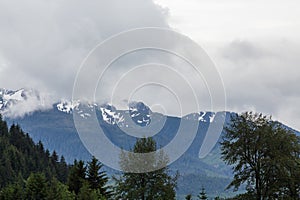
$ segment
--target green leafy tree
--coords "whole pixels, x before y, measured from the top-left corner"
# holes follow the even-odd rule
[[[199,200],[207,200],[208,199],[206,193],[205,189],[203,186],[202,188],[198,196],[197,196]]]
[[[299,138],[297,136],[277,122],[272,121],[270,117],[264,116],[260,114],[249,112],[232,117],[230,126],[224,128],[226,133],[221,143],[222,155],[223,160],[228,164],[233,166],[234,178],[228,187],[233,187],[236,191],[242,184],[247,183],[246,188],[248,192],[247,196],[255,196],[255,199],[275,199],[282,198],[286,199],[290,198],[295,199],[299,198],[299,181],[300,163],[299,159],[300,151]]]
[[[175,199],[175,189],[177,182],[178,174],[173,177],[168,174],[168,168],[166,167],[167,161],[168,163],[167,156],[161,151],[156,154],[152,154],[145,160],[145,155],[137,156],[131,153],[126,153],[124,151],[121,155],[120,164],[122,169],[125,171],[119,179],[115,178],[117,185],[117,198],[123,199],[142,200],[166,199],[170,200]],[[156,151],[156,142],[151,138],[142,138],[137,140],[136,144],[134,145],[133,152],[136,153],[147,153]],[[147,162],[147,170],[150,172],[142,173],[127,173],[128,169],[133,169],[137,172],[142,172],[140,162]],[[157,170],[157,166],[164,166],[161,168]],[[151,171],[152,169],[156,169],[155,171]]]

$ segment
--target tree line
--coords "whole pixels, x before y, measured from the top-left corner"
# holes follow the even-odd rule
[[[176,194],[175,189],[177,177],[169,175],[167,167],[152,172],[144,173],[125,173],[109,178],[103,169],[103,165],[94,157],[87,163],[81,160],[75,160],[73,164],[68,165],[62,155],[60,159],[55,151],[51,153],[47,150],[45,150],[41,142],[35,144],[28,134],[24,133],[18,125],[13,125],[8,129],[7,124],[0,116],[0,200],[25,199],[80,199],[84,200],[89,199],[93,200],[98,199],[102,200],[113,199],[175,199]],[[133,151],[137,153],[156,151],[156,142],[151,138],[144,138],[136,141]]]
[[[0,199],[92,199],[108,200],[112,199],[153,200],[171,200],[176,198],[176,187],[179,174],[170,172],[167,165],[168,159],[164,152],[159,151],[149,157],[149,172],[144,173],[131,173],[127,172],[131,167],[139,171],[138,164],[141,159],[133,154],[123,152],[120,156],[120,166],[125,171],[110,178],[103,169],[103,165],[94,157],[88,162],[75,160],[73,164],[68,165],[63,156],[59,157],[55,151],[51,153],[43,147],[42,142],[34,143],[28,134],[24,133],[18,125],[13,125],[8,129],[6,122],[0,117]],[[224,128],[224,134],[220,143],[223,161],[232,167],[233,173],[233,179],[226,189],[237,191],[242,187],[246,187],[246,193],[227,199],[254,199],[260,200],[271,199],[300,199],[300,138],[291,130],[267,116],[257,113],[247,112],[231,116],[230,122]],[[157,150],[156,142],[151,138],[139,138],[131,151],[137,153],[149,153]],[[187,194],[185,199],[208,199],[204,185],[197,195]],[[215,197],[214,199],[226,199],[226,198]],[[164,166],[156,169],[158,165]]]

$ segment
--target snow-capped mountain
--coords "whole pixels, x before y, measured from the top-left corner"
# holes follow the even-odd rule
[[[180,185],[186,181],[191,182],[193,178],[201,180],[212,180],[212,186],[222,184],[225,188],[228,183],[231,175],[231,169],[221,161],[217,143],[212,152],[204,159],[199,159],[199,152],[200,148],[203,143],[209,127],[219,123],[220,120],[219,113],[209,112],[197,112],[189,114],[183,117],[175,117],[153,112],[148,106],[141,102],[130,102],[127,110],[120,110],[112,105],[107,104],[85,103],[78,101],[69,101],[65,100],[55,103],[51,102],[50,106],[46,106],[47,99],[34,90],[22,89],[15,91],[0,89],[0,111],[7,120],[9,125],[13,123],[18,123],[26,133],[27,131],[35,142],[42,141],[46,148],[51,151],[55,150],[59,155],[63,155],[70,164],[75,159],[89,160],[91,155],[83,144],[77,131],[73,118],[74,113],[83,119],[82,122],[86,123],[92,115],[91,114],[95,112],[99,123],[106,135],[114,144],[127,150],[131,149],[136,141],[136,137],[126,134],[136,130],[137,135],[143,134],[142,130],[149,130],[154,132],[153,138],[157,141],[157,145],[163,147],[170,143],[175,136],[179,129],[181,124],[186,124],[185,130],[188,135],[192,130],[189,125],[198,124],[197,133],[191,145],[178,161],[173,163],[170,168],[181,173],[182,177],[179,181]],[[227,123],[233,113],[227,112],[221,112],[221,115],[225,114]],[[93,132],[98,130],[88,125],[88,129]],[[296,134],[300,135],[300,133],[295,131]]]
[[[117,110],[117,108],[109,104],[103,104],[99,105],[95,103],[93,104],[85,103],[81,103],[78,101],[68,101],[64,100],[56,104],[56,108],[61,112],[69,114],[73,114],[71,113],[76,112],[83,118],[87,118],[91,116],[90,111],[94,112],[96,110],[100,111],[102,120],[107,123],[113,125],[124,126],[128,127],[128,125],[125,121],[125,117],[124,115],[129,112],[132,121],[136,124],[140,126],[148,126],[151,122],[151,116],[152,112],[148,106],[141,102],[133,102],[129,103],[128,108],[129,106],[128,112],[126,112],[123,110]]]
[[[35,96],[39,99],[39,96],[37,92],[33,90],[23,89],[18,90],[14,91],[0,88],[0,110],[4,110],[14,105],[27,100],[29,97],[34,95]]]
[[[16,91],[4,89],[0,89],[0,113],[4,116],[12,118],[26,115],[38,110],[45,110],[54,108],[63,113],[70,114],[74,112],[78,114],[83,118],[87,118],[91,116],[90,112],[100,111],[102,120],[107,123],[113,125],[126,126],[126,127],[130,126],[126,122],[126,114],[128,114],[133,122],[138,125],[142,127],[149,125],[151,121],[152,112],[148,106],[141,102],[130,102],[127,111],[121,110],[117,110],[117,108],[109,104],[83,103],[79,101],[75,101],[63,100],[53,105],[49,106],[49,102],[45,104],[45,98],[42,98],[39,92],[35,90],[31,89],[21,89]],[[216,113],[208,112],[201,112],[197,113],[190,114],[184,117],[185,119],[196,120],[203,122],[213,122],[214,117]]]
[[[150,124],[151,122],[151,116],[152,112],[149,107],[144,104],[145,103],[139,102],[131,102],[129,105],[129,112],[132,119],[135,123],[141,126],[146,126]]]
[[[3,89],[0,88],[0,114],[7,117],[16,117],[23,116],[26,114],[31,113],[38,110],[42,110],[51,108],[51,106],[50,99],[45,96],[43,96],[37,91],[33,89],[27,89],[23,88],[15,91],[11,90]]]

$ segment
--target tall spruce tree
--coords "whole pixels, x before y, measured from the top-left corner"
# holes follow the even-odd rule
[[[65,160],[64,156],[61,156],[60,161],[58,164],[57,169],[57,176],[58,180],[62,182],[62,183],[66,183],[68,178],[69,168]]]
[[[78,194],[80,189],[83,185],[85,181],[86,177],[86,166],[85,166],[83,161],[81,160],[79,161],[75,160],[74,163],[75,164],[71,167],[69,175],[67,184],[68,184],[70,191],[75,192],[75,194]]]
[[[109,190],[108,186],[106,185],[108,181],[108,178],[105,171],[101,171],[101,169],[103,166],[103,164],[102,164],[93,156],[91,161],[89,162],[88,163],[87,176],[87,180],[91,189],[98,190],[99,190],[103,197],[104,196],[109,197],[111,192]]]
[[[177,174],[173,177],[168,174],[168,168],[166,165],[167,161],[167,157],[161,151],[157,156],[153,156],[147,159],[148,166],[155,166],[164,164],[163,168],[157,170],[144,173],[130,173],[124,172],[120,178],[115,178],[117,185],[116,191],[117,195],[117,199],[147,200],[166,199],[170,200],[175,199],[175,189],[177,182]],[[156,151],[156,142],[151,138],[142,138],[137,140],[136,144],[134,145],[133,152],[136,153],[147,153]],[[128,171],[129,168],[133,167],[138,167],[141,157],[137,157],[132,155],[133,154],[122,153],[120,162],[121,166],[124,171]],[[138,171],[138,168],[134,169]]]

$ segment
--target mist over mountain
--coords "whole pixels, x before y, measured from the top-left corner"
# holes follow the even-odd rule
[[[51,96],[50,95],[42,94],[36,90],[32,89],[27,89],[23,88],[15,91],[2,88],[0,88],[0,113],[5,116],[11,118],[22,117],[35,111],[51,109],[53,100]]]

